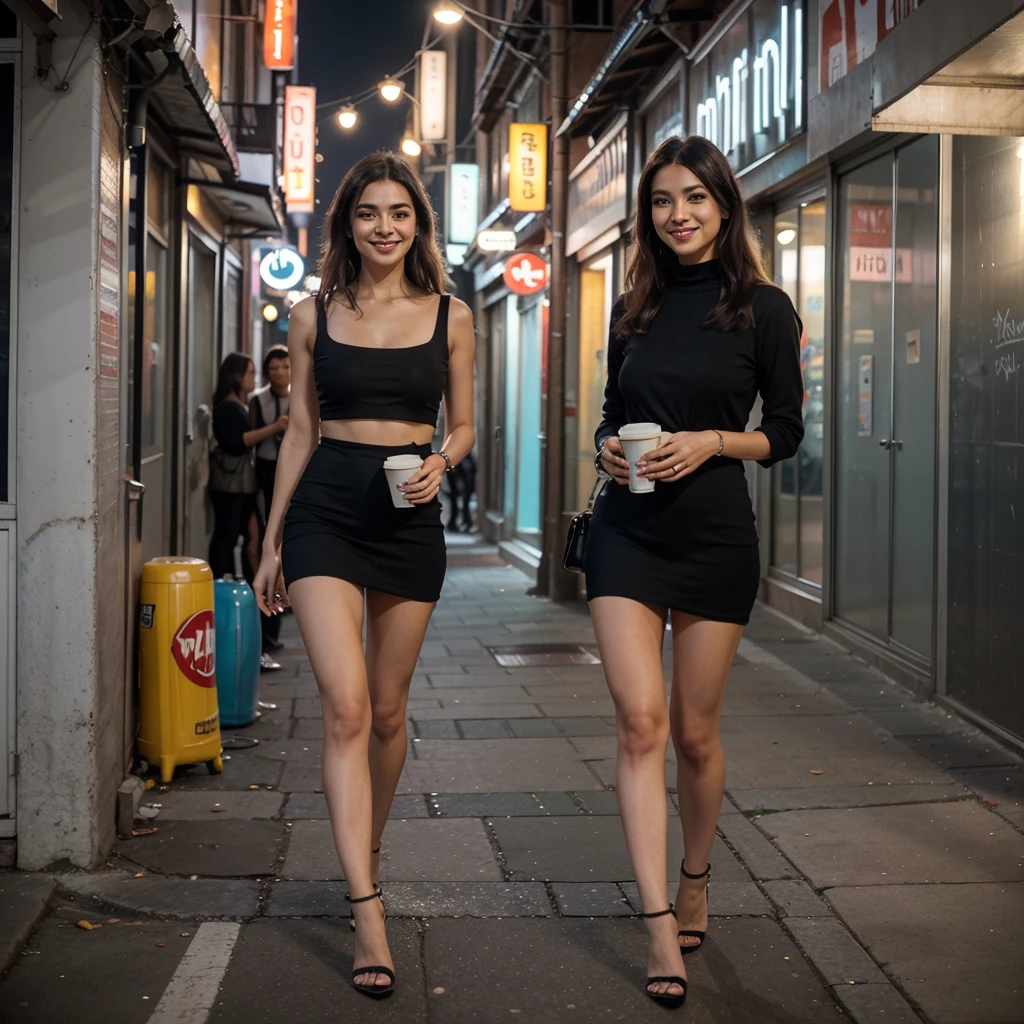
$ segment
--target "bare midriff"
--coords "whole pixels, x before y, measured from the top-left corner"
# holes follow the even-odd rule
[[[411,422],[368,419],[353,419],[349,420],[324,420],[320,422],[321,433],[323,437],[363,444],[393,447],[404,446],[410,444],[424,445],[430,443],[434,435],[434,428],[427,424]]]

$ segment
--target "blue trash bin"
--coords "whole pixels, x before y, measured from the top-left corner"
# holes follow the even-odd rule
[[[251,724],[258,718],[258,686],[260,674],[261,626],[254,593],[244,580],[227,576],[214,581],[215,653],[216,687],[221,728],[235,728]]]

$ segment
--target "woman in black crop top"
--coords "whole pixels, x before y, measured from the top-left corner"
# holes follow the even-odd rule
[[[765,466],[795,454],[803,434],[799,322],[788,297],[768,281],[750,235],[740,189],[723,154],[705,138],[667,139],[650,158],[639,183],[634,245],[624,295],[613,307],[603,421],[596,431],[599,468],[613,479],[596,503],[584,563],[592,618],[616,712],[618,731],[617,794],[650,937],[648,995],[660,1002],[680,1006],[687,988],[681,955],[700,949],[706,930],[709,859],[724,790],[724,760],[719,737],[719,713],[730,668],[759,586],[758,540],[742,461],[755,460]],[[676,753],[678,797],[685,853],[674,905],[666,899],[666,831],[665,750],[670,733]],[[619,430],[628,423],[659,423],[662,437],[637,461],[640,475],[656,482],[653,493],[632,493]],[[672,621],[673,669],[670,700],[666,708],[662,655],[667,615]],[[757,394],[762,398],[761,424],[754,430],[745,429]]]
[[[438,494],[441,477],[472,450],[474,329],[468,306],[444,294],[445,273],[434,235],[434,216],[424,190],[406,162],[384,152],[362,159],[343,179],[326,217],[319,296],[302,300],[291,309],[288,340],[292,377],[289,427],[281,447],[263,557],[254,588],[263,614],[281,612],[286,588],[320,689],[324,720],[323,782],[338,851],[350,892],[356,933],[353,982],[359,990],[377,996],[391,993],[395,979],[384,930],[385,912],[379,886],[379,845],[406,756],[406,708],[411,678],[445,572],[445,549]],[[383,468],[385,458],[399,454],[420,456],[424,462],[403,488],[411,507],[395,507]],[[446,435],[441,452],[429,450],[443,399]],[[361,644],[366,607],[366,649]]]

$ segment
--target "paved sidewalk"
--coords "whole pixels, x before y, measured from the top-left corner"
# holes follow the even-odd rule
[[[0,987],[0,1017],[7,1022],[164,1022],[473,1021],[653,1021],[665,1018],[642,992],[646,947],[613,790],[616,729],[599,663],[502,667],[488,648],[559,643],[596,652],[586,608],[556,606],[528,595],[526,579],[483,548],[453,547],[453,564],[413,681],[409,758],[383,844],[382,870],[399,991],[375,1005],[347,985],[353,946],[320,780],[321,720],[316,688],[291,618],[284,623],[284,671],[265,677],[260,696],[279,705],[253,727],[225,735],[229,758],[221,777],[196,770],[146,795],[159,809],[155,834],[121,841],[104,871],[59,874],[53,907]],[[729,789],[712,860],[711,921],[706,950],[686,960],[691,986],[685,1016],[695,1022],[810,1024],[843,1016],[861,1023],[1020,1024],[1024,1002],[1024,784],[1019,760],[960,721],[912,697],[836,647],[761,611],[747,630],[730,682],[723,723]],[[669,844],[670,893],[674,893],[682,844],[674,827]]]

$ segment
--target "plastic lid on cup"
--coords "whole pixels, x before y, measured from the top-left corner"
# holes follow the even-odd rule
[[[420,456],[413,454],[397,454],[387,458],[384,463],[384,468],[398,470],[411,469],[415,469],[419,467],[423,464],[423,460]]]
[[[654,437],[659,437],[662,432],[662,427],[658,424],[647,422],[633,423],[624,425],[618,432],[618,437],[622,440],[635,440],[646,439]]]

